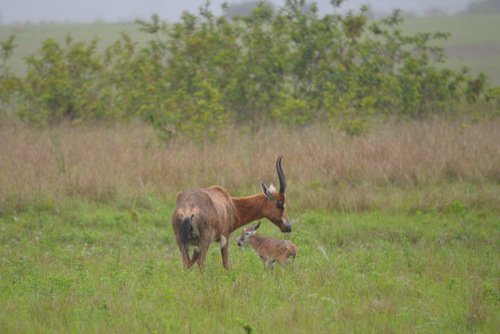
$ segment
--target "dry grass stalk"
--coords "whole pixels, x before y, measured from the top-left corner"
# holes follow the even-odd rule
[[[0,129],[0,211],[20,209],[24,206],[35,204],[42,199],[60,200],[74,196],[96,201],[104,201],[153,195],[174,199],[178,191],[217,184],[223,186],[235,196],[258,191],[259,181],[278,182],[270,167],[280,153],[284,155],[283,164],[289,183],[290,206],[300,210],[320,207],[361,210],[378,208],[377,195],[383,189],[411,189],[416,192],[425,191],[437,185],[452,185],[461,182],[481,187],[484,198],[476,200],[488,202],[500,197],[490,186],[500,182],[500,124],[497,120],[464,126],[459,123],[438,121],[383,125],[376,126],[366,135],[353,138],[345,137],[341,132],[324,127],[315,127],[299,129],[271,128],[252,133],[229,129],[224,140],[216,143],[206,143],[203,149],[192,143],[160,143],[152,129],[144,125],[79,127],[63,126],[39,131],[21,124],[4,124]],[[488,205],[498,205],[497,201]]]

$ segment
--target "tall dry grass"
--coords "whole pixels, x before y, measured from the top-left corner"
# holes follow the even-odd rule
[[[489,208],[500,208],[500,120],[495,121],[463,124],[449,121],[434,121],[375,125],[367,135],[350,138],[331,128],[319,126],[297,129],[271,127],[254,132],[238,129],[227,131],[223,140],[216,143],[205,143],[203,148],[191,143],[163,143],[158,140],[153,130],[144,125],[79,127],[65,126],[40,130],[16,123],[3,124],[0,129],[0,212],[14,212],[42,204],[47,201],[65,201],[76,198],[98,202],[127,203],[131,205],[141,205],[143,199],[151,197],[160,198],[173,205],[177,191],[217,184],[225,187],[234,197],[260,192],[260,181],[277,183],[277,177],[274,165],[278,155],[284,154],[283,164],[288,184],[287,192],[289,211],[321,208],[345,210],[414,210],[441,209],[456,201],[472,207]]]

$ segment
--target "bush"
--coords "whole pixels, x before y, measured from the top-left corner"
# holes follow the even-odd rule
[[[151,23],[139,22],[143,31],[154,34],[156,43],[148,48],[159,60],[158,66],[163,70],[162,86],[166,95],[197,97],[201,83],[209,84],[217,93],[218,110],[236,123],[249,122],[278,121],[296,125],[327,118],[341,120],[341,125],[350,134],[361,133],[369,124],[371,116],[381,114],[402,117],[421,118],[431,114],[452,113],[465,98],[472,103],[482,96],[486,81],[484,73],[472,79],[467,70],[453,71],[444,67],[445,58],[442,47],[431,45],[450,36],[445,33],[420,33],[410,36],[403,35],[399,26],[403,21],[399,11],[394,11],[393,15],[378,22],[368,23],[366,7],[362,7],[359,14],[333,15],[318,16],[316,6],[307,12],[303,12],[304,1],[289,0],[277,11],[262,3],[245,17],[234,17],[231,23],[224,16],[216,17],[205,7],[200,8],[199,15],[185,14],[182,21],[170,27],[158,24],[158,18],[154,17]],[[184,110],[183,104],[175,103],[172,107]],[[163,118],[154,115],[153,122]]]
[[[370,124],[372,115],[386,115],[401,118],[421,118],[430,115],[456,112],[458,104],[464,101],[472,103],[482,99],[484,93],[489,100],[498,100],[497,95],[487,84],[487,78],[483,73],[472,79],[467,70],[453,71],[444,67],[445,57],[442,48],[433,44],[449,37],[446,33],[419,33],[407,36],[399,29],[403,19],[397,10],[388,18],[372,23],[368,22],[368,7],[363,6],[358,13],[350,12],[345,15],[329,14],[320,17],[314,4],[305,12],[305,1],[287,0],[282,8],[276,10],[262,2],[249,15],[228,20],[224,15],[218,17],[212,14],[207,4],[201,7],[198,15],[185,13],[180,22],[168,26],[156,15],[148,22],[138,20],[139,29],[152,37],[146,45],[140,47],[125,34],[101,55],[96,52],[97,39],[89,43],[74,43],[69,35],[63,48],[51,39],[44,42],[39,55],[28,57],[28,73],[8,96],[16,95],[17,112],[23,119],[42,124],[58,122],[62,120],[128,119],[138,116],[155,127],[166,140],[182,136],[198,141],[208,138],[216,138],[221,129],[231,123],[281,122],[296,125],[319,121],[334,121],[350,135],[362,133]],[[0,96],[2,102],[10,99],[6,96]],[[343,1],[332,1],[335,7]]]
[[[10,69],[7,65],[7,60],[11,57],[16,46],[14,43],[15,41],[15,35],[11,35],[6,42],[0,41],[0,85],[3,89],[0,89],[0,116],[5,113],[5,111],[11,103],[13,95],[21,88],[20,84],[20,80],[10,72]]]
[[[112,88],[107,83],[105,76],[105,70],[101,55],[96,53],[97,39],[87,44],[82,42],[74,43],[72,37],[68,34],[65,46],[61,46],[52,39],[46,40],[41,47],[39,56],[32,55],[27,58],[28,70],[19,93],[17,104],[18,114],[22,119],[41,124],[56,123],[65,120],[73,121],[79,119],[87,120],[98,119],[109,119],[115,117],[109,108],[112,104]]]

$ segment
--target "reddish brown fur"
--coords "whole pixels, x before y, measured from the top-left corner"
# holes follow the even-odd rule
[[[182,255],[184,269],[191,268],[197,261],[201,271],[204,269],[205,257],[211,242],[220,242],[223,265],[228,270],[228,245],[229,235],[238,228],[258,219],[267,218],[284,232],[291,232],[291,227],[285,207],[285,193],[277,192],[272,185],[269,189],[262,183],[263,193],[241,198],[232,198],[226,190],[219,186],[215,186],[205,189],[195,189],[185,192],[180,192],[177,196],[177,206],[172,217],[172,224],[175,237]],[[184,244],[182,240],[182,225],[187,217],[193,217],[190,221],[188,241]],[[196,246],[191,259],[188,252],[189,245]]]
[[[245,244],[250,243],[263,262],[264,266],[272,269],[274,265],[274,262],[278,262],[284,269],[286,267],[288,258],[292,256],[292,269],[293,267],[293,262],[299,249],[290,240],[277,240],[270,237],[264,238],[259,235],[256,231],[260,225],[260,221],[256,227],[252,226],[244,228],[242,231],[241,237],[238,242],[239,247]]]

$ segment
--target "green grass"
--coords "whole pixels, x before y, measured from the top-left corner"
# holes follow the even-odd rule
[[[27,332],[246,332],[330,333],[335,332],[495,332],[500,326],[500,221],[498,213],[476,212],[457,202],[442,212],[416,213],[412,215],[371,212],[358,214],[322,211],[291,212],[295,231],[288,236],[299,248],[294,270],[277,268],[274,272],[265,271],[261,262],[251,247],[236,247],[237,232],[230,239],[230,272],[223,271],[217,244],[211,247],[204,273],[182,270],[180,256],[170,223],[173,207],[164,205],[162,198],[152,198],[149,209],[94,204],[76,200],[64,204],[48,201],[17,215],[0,216],[0,309],[0,327],[4,333]],[[266,220],[261,229],[264,236],[285,237]]]
[[[485,72],[490,78],[491,84],[500,85],[500,67],[497,62],[500,57],[500,15],[490,15],[488,16],[465,16],[430,18],[408,18],[402,27],[404,32],[410,33],[421,32],[433,32],[437,31],[450,32],[453,36],[447,41],[443,42],[449,57],[446,66],[456,69],[466,66],[470,67],[473,73]],[[14,56],[10,62],[13,72],[21,76],[26,69],[23,58],[37,51],[43,41],[50,37],[61,43],[69,32],[78,41],[91,41],[96,35],[101,39],[100,50],[104,49],[118,39],[121,31],[126,31],[131,35],[132,39],[143,44],[149,36],[138,31],[138,26],[134,24],[100,24],[67,24],[55,25],[51,24],[12,26],[0,26],[0,40],[5,41],[10,34],[16,34],[18,47]]]

